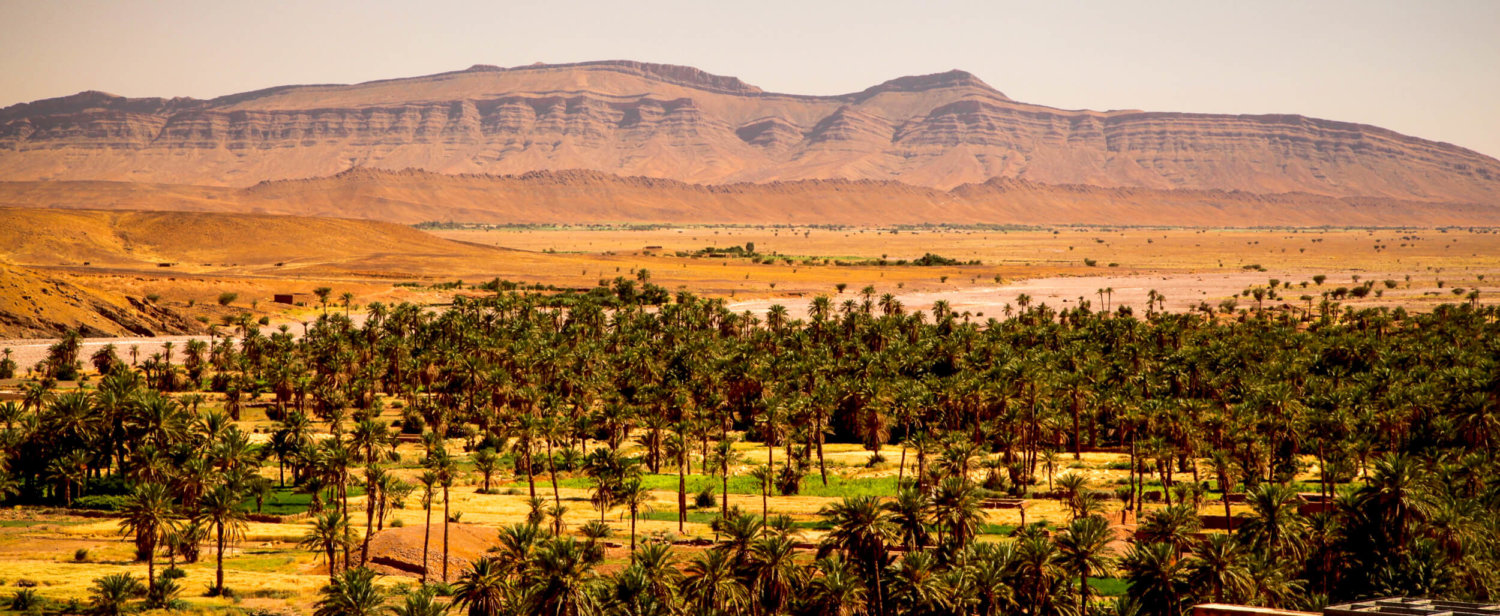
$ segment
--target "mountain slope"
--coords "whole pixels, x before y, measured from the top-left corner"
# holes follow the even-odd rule
[[[404,223],[431,221],[506,223],[565,223],[652,222],[771,224],[852,224],[867,225],[944,223],[1247,226],[1274,225],[1500,225],[1500,207],[1475,204],[1452,204],[1365,197],[1333,197],[1303,193],[1271,194],[1208,190],[1167,190],[1043,184],[1011,179],[996,179],[947,191],[891,181],[814,180],[706,185],[643,177],[622,177],[589,171],[533,172],[519,176],[445,175],[413,170],[389,171],[361,169],[321,178],[267,182],[243,189],[106,182],[0,182],[0,206],[253,213],[367,219]],[[317,227],[311,251],[359,232],[388,236],[381,228],[321,228],[333,224],[308,219],[286,231],[299,247],[310,236],[302,231]],[[276,241],[256,239],[255,224],[247,230],[213,235],[229,245],[260,248],[261,261],[278,254]],[[441,252],[445,247],[415,248],[426,244],[415,239],[390,252]],[[32,241],[31,253],[83,254],[76,250],[59,250]],[[5,250],[5,234],[0,233],[0,251]],[[244,247],[233,258],[248,258]],[[50,220],[49,225],[79,225]],[[217,248],[219,239],[203,243]]]
[[[408,260],[443,259],[491,261],[511,255],[511,251],[450,241],[401,225],[375,221],[244,214],[220,212],[104,211],[89,209],[25,209],[0,207],[0,258],[22,266],[78,266],[85,262],[97,268],[163,268],[159,272],[268,272],[287,275],[309,267],[345,264],[353,268],[395,258]],[[131,194],[143,194],[130,185],[114,185],[131,188]],[[83,206],[100,200],[88,199]]]
[[[202,324],[174,311],[143,300],[94,289],[34,270],[0,264],[0,338],[29,338],[57,336],[70,329],[76,329],[86,336],[151,335],[198,333],[206,330]]]
[[[1044,183],[1161,189],[1230,190],[1500,204],[1500,161],[1471,151],[1374,127],[1288,115],[1214,115],[1128,111],[1070,111],[1017,102],[963,71],[897,79],[839,97],[768,93],[738,80],[683,67],[620,61],[507,68],[477,66],[465,71],[352,85],[287,86],[211,99],[127,99],[93,91],[0,109],[0,180],[102,180],[247,187],[260,181],[329,175],[354,167],[393,169],[414,168],[443,173],[517,174],[539,170],[582,169],[702,183],[769,182],[808,179],[887,180],[944,189],[1001,177]]]

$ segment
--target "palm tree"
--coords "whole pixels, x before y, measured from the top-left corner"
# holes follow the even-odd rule
[[[1415,522],[1426,519],[1434,510],[1424,480],[1414,459],[1404,455],[1389,455],[1376,460],[1368,483],[1356,493],[1357,507],[1364,511],[1388,533],[1392,545],[1397,547],[1404,546],[1411,535],[1410,529]]]
[[[346,570],[331,579],[329,583],[320,590],[320,598],[316,605],[315,616],[385,616],[387,596],[386,592],[374,583],[374,572],[366,568],[359,567]]]
[[[792,594],[800,583],[801,571],[795,560],[794,542],[791,538],[779,535],[769,535],[754,542],[751,546],[749,559],[751,587],[754,598],[766,613],[774,614],[783,611],[792,599]]]
[[[401,605],[391,607],[390,611],[393,616],[445,616],[453,604],[436,601],[436,588],[424,585],[405,596]]]
[[[931,552],[921,551],[906,554],[892,570],[892,599],[898,607],[894,613],[933,614],[947,613],[953,608],[954,590],[939,573],[935,559]]]
[[[1178,616],[1184,612],[1184,601],[1187,595],[1187,572],[1183,561],[1176,558],[1172,546],[1165,543],[1133,543],[1130,551],[1120,563],[1130,582],[1129,596],[1139,603],[1144,613],[1168,616]]]
[[[421,583],[425,585],[427,581],[428,567],[428,561],[430,552],[431,516],[435,493],[434,486],[440,482],[439,476],[434,470],[425,470],[419,477],[423,490],[421,501],[424,511],[423,548]]]
[[[454,482],[457,471],[456,461],[446,454],[446,450],[439,448],[428,458],[428,465],[436,474],[443,493],[443,552],[442,577],[443,581],[448,581],[449,535],[448,531],[451,520],[449,505],[451,501],[449,491]]]
[[[501,613],[510,590],[504,573],[504,569],[494,558],[482,557],[474,562],[471,569],[463,574],[453,588],[454,605],[466,607],[470,616],[486,616]]]
[[[519,572],[529,568],[537,551],[548,536],[539,526],[531,524],[515,524],[500,529],[498,544],[494,550],[498,564],[504,566],[508,571]]]
[[[228,484],[224,484],[217,487],[206,494],[198,503],[199,507],[194,517],[198,522],[215,527],[216,565],[216,577],[213,592],[216,597],[224,594],[223,569],[223,558],[227,543],[235,543],[242,537],[248,525],[246,513],[239,508],[239,504],[242,499],[238,491]]]
[[[888,502],[882,505],[891,515],[891,521],[895,525],[900,543],[908,553],[925,548],[928,536],[929,516],[931,504],[925,494],[914,487],[901,490],[894,501]]]
[[[873,580],[875,611],[883,614],[884,593],[881,572],[887,565],[887,545],[900,542],[900,535],[888,512],[883,508],[878,498],[873,496],[845,497],[842,502],[826,506],[818,514],[833,526],[823,540],[819,550],[820,556],[836,549],[861,569],[861,573]],[[847,562],[841,559],[833,563],[842,571]],[[836,579],[840,584],[846,580]],[[850,589],[839,587],[846,592]],[[826,578],[831,574],[824,572]]]
[[[534,569],[526,595],[528,600],[527,613],[537,613],[558,616],[594,616],[602,612],[594,590],[597,585],[597,579],[591,569],[591,559],[585,547],[570,537],[553,540],[540,547],[536,554]]]
[[[615,496],[618,502],[627,508],[631,521],[631,551],[634,552],[636,544],[636,521],[642,509],[649,510],[649,505],[654,499],[650,491],[643,486],[641,479],[636,478],[625,482],[620,486]]]
[[[138,579],[127,573],[116,573],[96,579],[90,589],[90,603],[93,613],[102,616],[119,616],[126,612],[126,605],[129,601],[146,593],[146,588]]]
[[[1272,483],[1264,483],[1249,492],[1248,503],[1252,511],[1240,524],[1237,532],[1244,542],[1255,552],[1295,561],[1299,559],[1302,552],[1305,524],[1297,509],[1300,502],[1293,488]]]
[[[935,524],[939,531],[939,540],[943,541],[944,532],[956,550],[961,550],[967,545],[969,538],[976,534],[979,525],[984,517],[981,501],[972,484],[959,477],[948,477],[943,480],[933,498],[931,507]]]
[[[713,549],[702,552],[686,566],[687,580],[684,586],[684,595],[697,613],[708,614],[722,614],[734,612],[744,607],[748,601],[748,591],[735,572],[733,558],[728,550]]]
[[[476,469],[481,475],[483,479],[483,492],[488,493],[491,488],[491,478],[498,468],[499,458],[494,449],[490,448],[485,448],[480,450],[473,455],[473,461]]]
[[[148,580],[155,580],[154,567],[154,558],[158,542],[178,525],[173,515],[173,497],[165,485],[154,483],[144,483],[138,485],[127,500],[123,511],[124,516],[119,523],[122,533],[133,533],[136,537],[137,557],[145,559],[148,563]]]
[[[851,616],[864,613],[867,601],[867,591],[860,577],[840,555],[835,554],[829,557],[819,559],[814,565],[819,574],[812,578],[808,585],[808,602],[806,607],[814,613],[838,616]],[[876,613],[881,613],[877,607]]]
[[[1174,555],[1179,556],[1185,553],[1196,543],[1202,523],[1195,507],[1190,503],[1179,503],[1172,506],[1152,512],[1136,531],[1136,537],[1139,541],[1151,543],[1161,542],[1172,546]]]
[[[347,523],[342,513],[335,508],[324,512],[314,517],[314,524],[302,538],[298,546],[309,550],[321,552],[327,560],[329,576],[331,580],[336,576],[337,551],[347,540]],[[424,560],[424,575],[425,573],[425,558]]]
[[[1111,560],[1107,552],[1109,543],[1114,539],[1113,534],[1106,519],[1098,516],[1089,516],[1074,519],[1070,526],[1055,539],[1060,553],[1062,566],[1077,577],[1079,581],[1079,595],[1078,614],[1087,614],[1086,606],[1089,594],[1088,577],[1097,573],[1102,573],[1108,569]]]
[[[1214,603],[1239,602],[1253,586],[1251,574],[1244,561],[1244,556],[1241,546],[1231,534],[1209,534],[1205,540],[1197,545],[1193,551],[1193,558],[1188,562],[1189,574],[1194,586],[1210,588]]]

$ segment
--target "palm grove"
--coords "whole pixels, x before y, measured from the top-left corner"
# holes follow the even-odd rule
[[[1500,589],[1500,474],[1495,451],[1500,341],[1496,308],[1450,304],[1425,315],[1382,310],[1325,310],[1321,315],[1256,309],[1235,316],[1051,308],[1021,299],[1011,319],[980,322],[939,302],[930,312],[912,312],[870,288],[843,301],[817,297],[802,320],[775,306],[762,318],[707,300],[618,281],[611,292],[559,297],[504,290],[480,299],[459,297],[446,312],[371,303],[363,325],[326,313],[299,338],[283,327],[266,335],[247,319],[178,358],[121,359],[109,348],[87,359],[103,375],[96,388],[57,391],[51,378],[26,383],[22,401],[3,406],[4,490],[13,503],[114,498],[149,580],[138,589],[152,605],[172,605],[174,563],[196,561],[203,545],[219,560],[214,592],[225,592],[221,559],[243,530],[250,503],[282,483],[311,495],[313,519],[303,546],[321,555],[331,579],[320,600],[320,614],[404,613],[545,614],[1180,614],[1195,602],[1218,601],[1300,609],[1377,594],[1492,599]],[[532,500],[532,516],[502,531],[496,555],[449,572],[445,529],[425,534],[442,561],[424,563],[421,589],[391,598],[367,568],[369,539],[395,507],[418,506],[447,526],[449,490],[468,481],[491,493],[495,474],[511,475]],[[764,497],[830,481],[823,446],[830,440],[862,443],[876,463],[892,454],[899,478],[888,494],[847,498],[822,510],[816,532],[770,511]],[[642,477],[676,476],[676,521],[681,530],[694,500],[687,480],[696,474],[721,481],[722,500],[711,501],[715,546],[686,557],[663,541],[637,541],[634,520],[651,498]],[[984,498],[1004,496],[1062,497],[1072,520],[982,538]],[[1128,453],[1128,481],[1094,487],[1055,466],[1087,449]],[[568,529],[558,473],[586,474],[600,521]],[[631,556],[623,570],[601,574],[606,511],[628,512]],[[268,400],[277,428],[265,445],[254,445],[234,422],[251,399]],[[1202,533],[1200,507],[1213,511],[1225,492],[1243,495],[1248,508],[1225,533]],[[762,497],[760,511],[728,506],[731,475],[748,467]],[[1141,525],[1124,549],[1115,549],[1109,510],[1141,512]],[[58,343],[42,372],[63,373],[81,364],[76,337]],[[1299,514],[1297,491],[1321,491],[1334,504],[1318,514]],[[1103,601],[1090,582],[1108,576],[1129,581],[1124,597]],[[420,459],[403,461],[394,451],[399,432],[421,438]]]

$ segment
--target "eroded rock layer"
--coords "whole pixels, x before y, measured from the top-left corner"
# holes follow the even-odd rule
[[[331,175],[351,168],[418,169],[442,173],[518,174],[538,170],[580,169],[712,184],[820,179],[881,180],[945,189],[998,177],[1052,184],[1356,196],[1500,205],[1500,161],[1456,146],[1410,137],[1377,127],[1286,115],[1215,115],[1129,111],[1070,111],[1017,102],[964,71],[895,79],[860,92],[837,96],[801,96],[766,92],[737,80],[683,67],[626,62],[510,67],[479,66],[453,73],[350,85],[287,86],[211,99],[128,99],[94,91],[0,109],[0,180],[103,180],[245,187],[266,180]]]

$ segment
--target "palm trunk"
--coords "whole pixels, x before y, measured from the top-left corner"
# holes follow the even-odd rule
[[[350,561],[350,532],[348,500],[346,482],[348,477],[343,477],[339,484],[339,488],[343,518],[345,520],[344,531],[343,553],[344,559],[344,568],[348,569]]]
[[[768,498],[771,485],[774,480],[774,445],[772,445],[773,440],[768,436],[767,440],[768,448],[768,461],[766,479],[762,486],[763,506],[763,525],[768,519]]]
[[[1073,443],[1074,454],[1075,460],[1081,460],[1081,430],[1080,423],[1081,407],[1080,409],[1081,402],[1075,392],[1072,408],[1072,421]]]
[[[898,481],[896,485],[897,492],[899,493],[904,479],[904,470],[907,453],[907,445],[906,440],[903,440],[901,447],[900,461],[898,465]]]
[[[424,539],[423,546],[421,584],[425,585],[427,583],[430,540],[430,520],[432,509],[430,490],[425,508]]]
[[[549,478],[554,494],[554,503],[555,507],[560,509],[560,497],[556,475],[555,463],[552,451],[552,441],[550,437],[545,440],[546,446],[549,471]],[[561,523],[560,518],[556,523],[558,533],[561,529],[560,526]]]
[[[815,418],[816,447],[819,463],[819,468],[822,482],[825,487],[828,485],[824,454],[824,436],[822,428],[823,420],[821,413],[818,413]]]
[[[148,583],[154,583],[155,579],[154,570],[154,562],[155,542],[154,539],[148,542],[148,550],[147,554],[148,568]]]
[[[223,562],[224,548],[225,543],[223,522],[222,521],[217,524],[217,529],[216,546],[217,550],[216,559],[216,595],[221,597],[224,593]]]
[[[1078,613],[1081,616],[1087,616],[1086,604],[1088,595],[1088,585],[1086,573],[1080,573],[1080,589]]]
[[[724,453],[721,463],[722,506],[721,513],[721,517],[727,517],[728,505],[728,478],[729,458],[733,450],[728,447],[723,447]],[[727,443],[727,421],[725,426],[721,428],[721,443]]]
[[[525,444],[524,453],[524,462],[529,489],[529,495],[531,499],[535,499],[536,495],[534,477],[532,471],[533,467],[531,453],[531,445],[529,441]]]
[[[688,443],[686,434],[679,430],[679,438],[681,442],[678,453],[678,473],[679,477],[678,496],[678,511],[679,533],[684,532],[687,509],[685,476],[687,471],[687,456],[686,451]]]
[[[363,566],[368,563],[368,555],[374,519],[375,507],[375,493],[376,487],[372,482],[367,485],[366,500],[367,500],[366,509],[366,516],[367,520],[366,529],[362,544],[361,565]]]
[[[443,488],[444,505],[443,516],[443,561],[442,566],[443,582],[447,584],[448,578],[449,535],[448,530],[450,517],[449,516],[449,490],[446,484]]]

